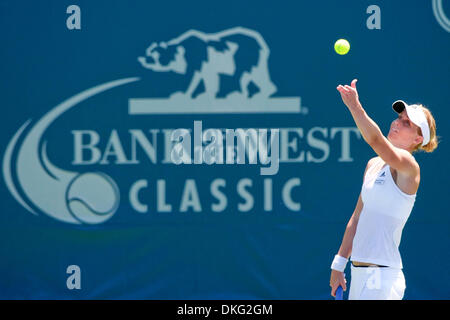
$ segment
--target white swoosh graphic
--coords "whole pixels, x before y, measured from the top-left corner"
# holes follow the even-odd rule
[[[7,187],[15,199],[25,208],[33,214],[37,215],[37,213],[31,208],[26,203],[22,198],[16,188],[14,184],[13,179],[11,173],[12,173],[11,166],[11,161],[15,145],[18,139],[24,130],[32,120],[30,119],[22,125],[18,131],[15,134],[8,145],[5,152],[3,160],[3,176]]]
[[[84,91],[68,99],[57,106],[45,115],[34,125],[25,138],[17,156],[17,165],[16,167],[18,180],[25,194],[32,203],[41,210],[50,216],[58,220],[71,223],[80,224],[79,220],[75,219],[69,211],[67,207],[65,195],[67,187],[72,180],[78,173],[60,169],[54,166],[49,166],[50,162],[48,160],[46,166],[56,178],[50,176],[45,170],[39,158],[39,143],[42,136],[51,123],[65,112],[76,105],[85,100],[104,91],[132,82],[139,80],[139,78],[126,78],[99,85]],[[11,177],[9,173],[5,174],[11,167],[10,161],[13,149],[18,137],[28,123],[27,121],[18,131],[8,146],[3,167],[4,174],[8,188],[18,202],[30,211],[35,213],[30,207],[25,204],[18,194],[13,184]]]
[[[442,0],[433,0],[432,4],[433,10],[434,16],[435,14],[436,19],[441,26],[445,30],[450,33],[450,19],[448,19],[443,9],[442,2]]]

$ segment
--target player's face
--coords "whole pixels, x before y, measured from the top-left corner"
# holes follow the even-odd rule
[[[415,146],[421,142],[422,138],[419,133],[419,127],[411,122],[405,110],[399,114],[397,119],[392,122],[388,136],[388,139],[393,143],[399,147],[403,148],[408,149]]]

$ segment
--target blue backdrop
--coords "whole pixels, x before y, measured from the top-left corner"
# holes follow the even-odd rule
[[[367,160],[375,155],[356,130],[349,112],[341,101],[335,86],[357,78],[361,103],[386,135],[395,115],[390,106],[397,99],[428,105],[436,119],[441,143],[433,154],[418,153],[416,157],[421,167],[421,183],[414,209],[405,227],[400,247],[406,281],[405,299],[450,299],[449,211],[448,207],[450,150],[448,144],[450,49],[450,1],[376,1],[380,13],[366,11],[373,1],[99,1],[0,1],[0,69],[2,170],[0,232],[0,299],[330,299],[330,265],[357,201]],[[203,128],[280,128],[280,165],[276,175],[260,175],[261,164],[174,164],[170,162],[170,130],[179,128],[194,129],[194,121],[202,121]],[[351,43],[351,52],[343,56],[335,54],[332,44],[341,37]],[[81,289],[68,289],[68,282],[76,283],[66,269],[72,265],[79,266]],[[368,29],[367,22],[380,22],[381,29]],[[243,96],[244,87],[249,89],[250,97]],[[216,98],[206,95],[217,90]],[[196,90],[187,97],[188,88]]]

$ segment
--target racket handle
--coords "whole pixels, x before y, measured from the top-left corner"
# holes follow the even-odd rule
[[[335,300],[343,300],[343,288],[340,286],[339,286],[336,291],[335,296]]]

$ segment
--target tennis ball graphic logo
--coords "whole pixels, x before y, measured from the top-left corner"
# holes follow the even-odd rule
[[[83,173],[76,176],[71,182],[67,188],[66,197],[67,206],[71,214],[82,223],[91,224],[96,224],[104,222],[113,216],[119,205],[119,190],[116,184],[107,174],[97,173]]]

